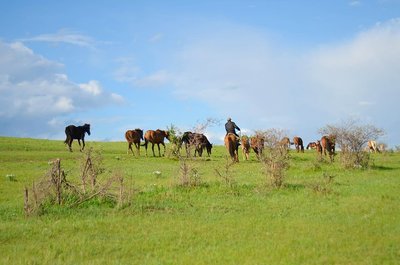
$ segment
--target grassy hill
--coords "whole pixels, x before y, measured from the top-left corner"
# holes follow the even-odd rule
[[[270,188],[262,165],[251,152],[251,159],[229,167],[224,146],[214,147],[212,156],[188,160],[184,162],[174,158],[162,157],[145,156],[142,148],[140,158],[126,154],[127,144],[123,142],[88,142],[87,147],[101,153],[103,172],[99,177],[99,183],[113,176],[123,176],[125,189],[130,195],[122,208],[107,200],[89,200],[74,207],[61,206],[48,204],[42,212],[27,217],[24,212],[24,187],[29,188],[43,178],[51,167],[50,161],[59,158],[68,180],[74,183],[80,183],[84,155],[78,151],[77,142],[73,144],[74,153],[68,152],[62,141],[57,141],[0,137],[0,264],[284,264],[397,264],[400,259],[400,203],[398,192],[400,185],[400,153],[372,154],[373,165],[367,170],[343,170],[339,163],[318,162],[314,150],[301,154],[290,151],[290,166],[281,189]],[[197,185],[186,187],[181,185],[184,165],[189,170],[188,176],[197,178]]]

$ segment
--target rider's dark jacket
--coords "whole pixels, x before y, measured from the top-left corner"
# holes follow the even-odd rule
[[[237,136],[238,136],[235,130],[236,128],[239,132],[240,130],[240,128],[234,123],[236,122],[228,121],[225,125],[226,133],[229,134],[227,133],[232,133],[236,135]]]

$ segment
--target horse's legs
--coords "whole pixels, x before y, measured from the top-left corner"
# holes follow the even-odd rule
[[[163,156],[165,156],[166,148],[165,144],[162,142],[161,141],[162,146],[163,144],[164,150]],[[159,148],[159,153],[160,151],[160,146]]]
[[[73,139],[71,138],[73,137],[69,138],[68,147],[69,145],[69,151],[72,152],[72,145]]]
[[[127,154],[129,154],[129,151],[130,149],[133,155],[133,151],[131,145],[133,144],[130,142],[129,141],[128,146]]]
[[[140,156],[140,142],[136,143],[135,144],[137,151],[138,156]]]
[[[82,138],[82,142],[83,146],[81,151],[83,151],[85,147],[85,143],[84,138]]]
[[[154,147],[154,143],[152,143],[152,149],[153,155],[155,158]]]
[[[147,153],[148,142],[146,138],[145,140],[145,144],[144,142],[145,150],[145,152],[146,158],[148,154]]]

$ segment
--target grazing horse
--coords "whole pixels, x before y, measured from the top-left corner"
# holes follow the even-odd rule
[[[307,145],[306,149],[308,150],[311,149],[316,149],[317,147],[317,143],[315,142],[311,142]]]
[[[227,133],[224,139],[224,143],[233,162],[239,162],[238,155],[238,150],[239,144],[237,140],[237,136],[232,133]]]
[[[334,161],[335,149],[335,143],[336,137],[332,135],[328,135],[330,136],[322,136],[321,141],[320,141],[322,149],[321,148],[321,153],[324,153],[325,157],[327,154],[327,150],[331,161],[332,162]]]
[[[196,152],[198,153],[201,158],[204,148],[205,150],[206,148],[208,157],[210,157],[212,148],[212,145],[204,134],[199,134],[195,133],[194,136],[195,154],[196,157]]]
[[[321,156],[322,154],[322,146],[320,141],[318,139],[315,143],[314,141],[315,146],[314,147],[318,155]]]
[[[72,152],[72,150],[71,146],[74,139],[77,139],[80,147],[80,151],[83,151],[85,146],[85,140],[84,142],[85,133],[91,134],[90,131],[90,124],[85,124],[82,126],[78,126],[70,125],[65,128],[66,139],[63,143],[68,144],[69,148],[69,151]],[[81,141],[82,139],[83,147],[81,147],[80,139]]]
[[[153,156],[155,156],[154,149],[154,145],[157,144],[159,153],[159,156],[161,156],[160,149],[160,145],[161,143],[164,147],[164,154],[162,155],[165,155],[165,149],[164,138],[167,138],[169,141],[169,133],[170,132],[158,129],[156,130],[147,130],[144,136],[144,144],[146,152],[146,157],[147,155],[147,147],[149,142],[152,143],[152,148]]]
[[[367,143],[369,151],[372,152],[376,153],[379,152],[380,154],[380,151],[377,145],[376,141],[372,140],[369,140]]]
[[[181,142],[185,144],[186,153],[188,158],[190,155],[190,147],[194,146],[195,152],[194,157],[198,153],[201,158],[204,149],[208,150],[207,151],[208,156],[210,156],[211,155],[212,145],[204,134],[197,133],[193,133],[189,131],[188,131],[183,134]]]
[[[290,149],[290,147],[291,143],[289,138],[288,137],[284,137],[279,143],[282,147],[289,149]]]
[[[296,136],[293,138],[293,142],[298,153],[300,150],[303,154],[304,152],[304,148],[303,141],[301,137]]]
[[[242,136],[241,141],[241,145],[243,153],[243,159],[247,160],[249,159],[250,145],[249,138],[246,136]]]
[[[143,130],[139,129],[134,129],[136,130],[127,130],[125,134],[125,137],[129,145],[128,146],[127,154],[128,154],[130,149],[132,153],[134,156],[134,153],[132,149],[132,144],[134,144],[136,148],[137,152],[137,153],[140,157],[140,141],[141,139],[144,140],[143,135]]]
[[[253,149],[256,154],[258,159],[260,159],[264,148],[264,143],[265,141],[263,137],[259,135],[258,135],[250,138],[250,145],[252,149]]]

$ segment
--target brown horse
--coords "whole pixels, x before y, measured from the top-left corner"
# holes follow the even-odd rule
[[[239,143],[238,143],[236,135],[233,134],[233,133],[229,133],[225,136],[224,141],[225,145],[231,158],[233,161],[234,162],[239,162],[238,155],[238,149]]]
[[[321,153],[322,153],[326,156],[328,150],[329,158],[330,156],[330,161],[332,162],[334,161],[335,149],[335,145],[336,137],[332,135],[328,135],[330,136],[322,136],[321,141],[320,141],[322,149],[321,148]]]
[[[264,148],[264,143],[265,141],[263,137],[259,135],[257,135],[250,138],[250,145],[252,149],[253,149],[256,154],[258,159],[260,159],[261,156]]]
[[[128,147],[127,154],[129,154],[129,150],[131,151],[134,156],[134,153],[132,149],[132,144],[134,144],[136,148],[137,152],[137,153],[140,157],[140,141],[141,139],[144,140],[143,135],[143,130],[139,129],[134,129],[136,130],[127,130],[125,134],[125,137],[128,143]]]
[[[308,150],[311,149],[316,149],[317,147],[317,143],[315,142],[311,142],[307,145],[306,149]]]
[[[282,147],[289,149],[290,149],[290,147],[291,143],[289,138],[288,137],[284,137],[279,143]]]
[[[155,156],[154,149],[154,145],[157,144],[159,153],[159,156],[161,156],[160,149],[160,145],[161,143],[164,147],[164,154],[162,155],[165,155],[165,149],[164,138],[167,138],[169,141],[169,135],[168,131],[158,129],[156,130],[149,130],[145,132],[144,139],[145,143],[143,145],[145,146],[146,154],[147,157],[147,150],[148,142],[152,143],[152,148],[153,156]]]
[[[304,148],[303,141],[301,137],[296,136],[293,138],[293,142],[298,153],[299,152],[302,151],[300,152],[304,153]]]
[[[247,160],[249,159],[250,145],[249,138],[246,136],[242,136],[241,141],[241,145],[243,153],[243,159]]]

